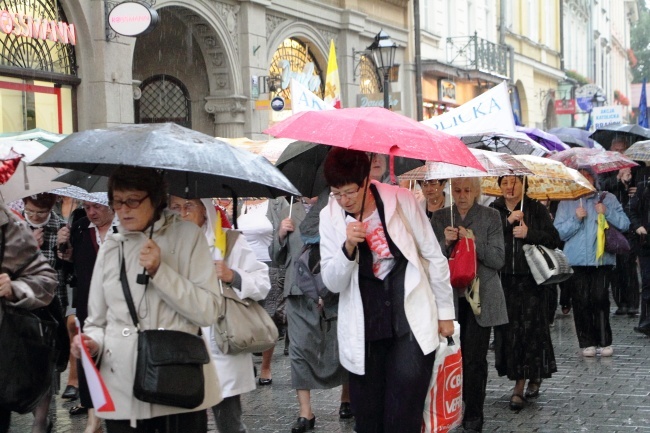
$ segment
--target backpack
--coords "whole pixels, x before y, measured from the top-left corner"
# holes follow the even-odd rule
[[[295,265],[295,276],[294,283],[303,293],[303,294],[317,303],[319,298],[323,298],[329,293],[322,280],[320,273],[320,253],[319,244],[306,244],[304,247]]]

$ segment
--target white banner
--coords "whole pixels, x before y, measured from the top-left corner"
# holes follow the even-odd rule
[[[515,124],[506,81],[502,83],[451,111],[424,121],[422,123],[437,130],[456,135],[492,130],[507,131],[515,131]]]
[[[615,124],[619,124],[623,122],[622,115],[622,106],[618,105],[614,106],[594,107],[592,112],[594,129],[598,129],[608,125]]]
[[[323,100],[319,98],[305,86],[301,84],[296,80],[292,79],[290,84],[291,104],[291,109],[293,114],[305,111],[321,111],[335,109],[330,105],[326,104]]]

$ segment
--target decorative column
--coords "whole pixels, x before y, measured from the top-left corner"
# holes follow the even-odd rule
[[[229,138],[236,138],[244,136],[244,130],[247,98],[243,96],[232,96],[228,97],[208,96],[206,99],[205,111],[214,115],[215,123],[214,135],[218,137]]]

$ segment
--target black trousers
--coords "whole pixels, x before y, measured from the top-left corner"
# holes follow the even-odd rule
[[[488,367],[487,356],[491,331],[491,327],[483,327],[479,325],[469,304],[465,298],[459,298],[458,320],[460,325],[460,335],[462,352],[463,372],[463,400],[465,407],[462,424],[464,428],[478,431],[482,431],[483,419],[483,409],[486,393],[486,388],[488,373]]]
[[[420,433],[422,427],[424,403],[432,374],[435,352],[424,355],[413,335],[409,333],[403,336],[367,342],[365,346],[365,375],[349,374],[351,407],[356,419],[355,432],[360,433]]]
[[[616,255],[616,266],[612,280],[612,293],[614,301],[618,307],[626,307],[635,310],[639,308],[639,286],[637,268],[637,255],[634,251],[629,253]]]
[[[11,412],[0,407],[0,433],[7,433],[9,429],[10,425],[11,417]]]
[[[105,420],[107,433],[207,433],[207,413],[205,409],[200,411],[199,411],[159,417],[143,420],[137,420],[137,428],[131,428],[129,420]]]
[[[571,279],[574,321],[580,349],[595,346],[605,347],[612,345],[612,334],[609,317],[610,311],[609,293],[608,289],[611,278],[612,266],[573,266],[574,274]]]
[[[640,311],[639,326],[645,330],[650,329],[650,256],[639,256],[639,262],[641,271],[642,283],[641,302]]]

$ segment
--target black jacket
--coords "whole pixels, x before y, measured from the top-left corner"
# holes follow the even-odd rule
[[[557,248],[562,244],[557,230],[554,226],[547,208],[536,200],[525,197],[523,210],[524,214],[524,222],[528,227],[528,232],[525,239],[515,239],[513,235],[513,230],[514,226],[509,223],[507,219],[511,212],[506,205],[504,197],[499,197],[489,205],[499,211],[503,227],[503,231],[505,238],[505,265],[500,271],[505,274],[514,274],[521,275],[530,274],[530,270],[525,257],[523,246],[525,244],[543,245],[549,248]],[[517,210],[521,209],[521,202],[519,202],[515,208]]]

